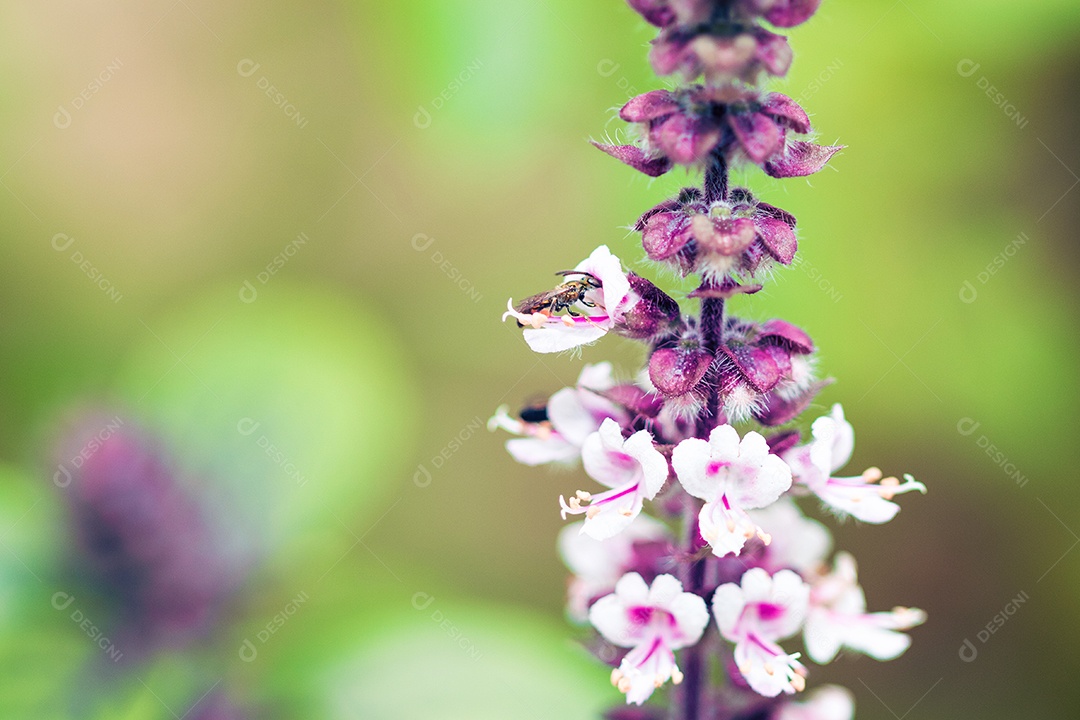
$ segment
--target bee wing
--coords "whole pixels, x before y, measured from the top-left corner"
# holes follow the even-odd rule
[[[550,304],[550,300],[554,293],[553,291],[547,291],[527,297],[515,305],[515,310],[520,313],[527,314],[535,312],[545,307]]]

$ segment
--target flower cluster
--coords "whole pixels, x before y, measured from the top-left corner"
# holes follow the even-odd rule
[[[807,655],[816,663],[830,663],[843,647],[882,660],[895,658],[907,648],[910,638],[899,632],[919,624],[926,618],[920,610],[902,608],[868,614],[851,555],[837,552],[831,571],[826,564],[832,544],[827,529],[801,512],[795,498],[814,493],[834,512],[876,523],[887,521],[900,509],[890,499],[899,493],[926,488],[914,480],[890,481],[872,469],[855,478],[832,478],[837,458],[850,455],[853,436],[840,407],[814,422],[813,440],[804,444],[772,443],[754,430],[741,435],[731,424],[716,425],[705,439],[690,437],[672,445],[655,430],[637,429],[637,420],[602,395],[617,385],[610,381],[611,365],[587,366],[577,387],[562,390],[553,397],[572,397],[580,410],[585,405],[578,397],[587,393],[606,411],[576,419],[595,428],[575,449],[588,475],[607,489],[600,493],[578,490],[570,499],[560,498],[563,515],[585,515],[585,520],[567,526],[558,540],[562,556],[574,574],[568,606],[572,619],[589,622],[611,645],[630,649],[613,673],[613,682],[632,702],[641,703],[667,681],[682,682],[674,651],[695,643],[704,635],[710,608],[719,635],[734,645],[729,656],[742,685],[767,698],[803,690],[807,671],[798,654],[785,651],[778,643],[802,632]],[[668,571],[687,561],[668,525],[642,512],[646,501],[653,501],[657,514],[669,516],[678,493],[704,501],[694,505],[692,548],[707,547],[712,559],[696,558],[708,580],[692,593]],[[514,455],[536,461],[538,455],[515,448],[514,443],[541,442],[535,435],[507,441]],[[496,416],[497,425],[514,429],[505,409]],[[549,462],[564,462],[566,457],[552,453]],[[819,467],[810,458],[827,463]]]
[[[828,664],[844,650],[886,661],[902,654],[911,642],[905,632],[926,620],[918,608],[869,613],[850,553],[834,552],[829,531],[800,507],[812,497],[829,513],[873,524],[888,522],[898,513],[897,495],[927,489],[908,474],[900,480],[872,467],[854,475],[838,475],[853,456],[854,433],[839,404],[807,426],[801,417],[827,383],[816,375],[815,344],[805,331],[783,320],[751,321],[724,312],[730,296],[758,292],[772,269],[793,263],[798,248],[794,215],[759,199],[747,188],[727,186],[730,166],[755,165],[774,178],[799,177],[818,171],[840,148],[812,143],[807,113],[790,98],[755,86],[759,77],[784,75],[792,59],[786,39],[761,26],[794,27],[812,16],[820,0],[629,0],[630,6],[660,30],[649,56],[658,74],[679,74],[691,86],[646,92],[626,102],[619,115],[641,131],[641,143],[598,147],[651,177],[680,165],[704,170],[704,180],[642,214],[635,226],[649,260],[702,280],[690,297],[701,302],[698,313],[687,313],[656,285],[628,270],[607,246],[600,246],[549,290],[509,304],[503,319],[515,319],[533,351],[553,354],[591,344],[611,331],[644,344],[646,366],[631,379],[618,379],[611,363],[585,365],[576,384],[514,414],[504,405],[488,425],[508,431],[507,450],[524,465],[579,465],[595,484],[558,497],[562,517],[579,516],[559,536],[559,550],[573,574],[567,599],[570,618],[597,631],[593,649],[612,666],[611,683],[637,706],[670,683],[668,701],[680,717],[848,720],[854,711],[850,692],[825,685],[796,700],[811,673],[804,661]],[[635,711],[613,711],[610,718],[655,717]],[[710,684],[723,675],[729,679],[721,693]]]

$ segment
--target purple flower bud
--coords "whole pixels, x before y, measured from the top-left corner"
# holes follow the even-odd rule
[[[781,375],[781,370],[769,349],[747,345],[729,343],[719,349],[731,362],[741,375],[743,380],[759,393],[765,393],[772,389],[779,382]]]
[[[763,164],[763,168],[768,175],[777,178],[801,177],[813,174],[821,170],[833,155],[844,148],[844,146],[825,146],[803,141],[786,142],[779,154]]]
[[[662,76],[678,73],[689,82],[703,75],[709,84],[716,85],[735,79],[753,84],[762,71],[778,77],[786,74],[792,62],[792,52],[786,38],[761,28],[725,35],[702,33],[697,30],[675,26],[664,29],[653,43],[649,59],[655,71]]]
[[[776,426],[784,424],[794,419],[804,411],[823,388],[832,383],[829,379],[813,383],[808,389],[797,395],[786,399],[776,392],[768,394],[763,400],[760,410],[754,413],[754,417],[762,424],[768,426]]]
[[[669,171],[674,164],[697,166],[717,150],[730,162],[742,157],[760,166],[773,177],[792,177],[808,175],[818,171],[842,146],[820,146],[810,142],[789,140],[788,133],[805,134],[811,130],[808,117],[799,105],[786,96],[776,93],[761,95],[731,87],[696,86],[674,92],[658,90],[634,97],[624,105],[619,115],[626,121],[641,124],[645,132],[645,146],[593,144],[610,155],[650,176],[659,176]]]
[[[655,350],[650,358],[649,365],[649,375],[651,383],[666,397],[677,397],[691,392],[704,378],[713,360],[709,353],[695,345],[688,347],[678,346]]]
[[[628,0],[629,6],[644,17],[646,21],[658,27],[664,27],[676,21],[675,11],[670,7],[670,3],[666,0]]]
[[[661,395],[647,391],[635,385],[623,384],[599,393],[605,398],[627,411],[628,415],[632,418],[644,418],[651,419],[656,417],[661,411],[663,404],[663,399]]]
[[[729,276],[723,279],[719,287],[708,281],[687,295],[694,298],[729,298],[739,294],[755,294],[764,287],[760,284],[754,283],[740,284]]]
[[[769,447],[770,453],[781,456],[787,451],[796,446],[801,436],[800,432],[796,430],[789,430],[772,435],[766,439]]]
[[[595,142],[591,143],[599,149],[648,176],[657,177],[669,171],[673,165],[667,157],[650,157],[644,150],[633,145],[609,145]]]
[[[634,227],[642,233],[643,247],[651,259],[670,263],[685,275],[691,272],[700,272],[723,282],[732,274],[753,274],[768,267],[774,261],[789,265],[794,257],[796,246],[794,217],[774,206],[756,201],[750,192],[741,188],[733,189],[726,200],[706,202],[698,189],[689,188],[683,190],[677,198],[658,205],[643,215]],[[753,290],[731,282],[720,287],[731,294]]]
[[[128,423],[101,440],[101,427],[111,427],[103,414],[96,413],[82,418],[60,445],[61,457],[84,457],[84,463],[73,471],[71,480],[64,490],[76,539],[80,566],[116,605],[121,634],[131,641],[131,646],[121,647],[128,657],[164,646],[182,645],[212,627],[230,583],[199,505],[180,484],[174,464],[157,439]]]
[[[750,4],[760,7],[765,19],[776,27],[791,28],[801,24],[810,18],[817,10],[822,0],[750,0]]]
[[[627,273],[631,288],[640,298],[625,314],[621,323],[616,326],[616,330],[619,334],[635,339],[649,339],[668,332],[681,322],[679,304],[651,282],[633,273]]]
[[[808,335],[801,329],[785,321],[777,319],[772,319],[763,324],[759,335],[761,343],[772,343],[786,347],[792,351],[804,354],[808,354],[814,352],[814,344]]]

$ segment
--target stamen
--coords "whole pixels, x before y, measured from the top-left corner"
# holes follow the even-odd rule
[[[583,501],[587,502],[591,500],[591,493],[581,490],[575,492],[577,498]]]
[[[772,536],[759,528],[757,532],[757,536],[762,542],[766,546],[770,545],[772,540]]]
[[[591,519],[595,517],[601,512],[601,506],[590,506],[585,514],[587,519]]]
[[[880,483],[881,488],[880,493],[881,497],[887,500],[890,500],[896,495],[892,490],[898,487],[900,483],[898,479],[894,477],[887,477],[889,478],[882,479]]]
[[[678,668],[674,668],[672,672],[672,682],[674,685],[678,685],[682,683],[684,676],[682,672]]]
[[[801,674],[795,674],[792,678],[791,682],[791,686],[798,692],[804,691],[806,685],[805,680]]]
[[[868,483],[874,483],[881,479],[883,475],[882,471],[876,467],[871,467],[862,472],[862,479]]]
[[[630,679],[626,677],[622,677],[619,681],[616,687],[617,687],[619,691],[625,694],[628,693],[632,686]]]
[[[622,671],[618,668],[613,668],[610,676],[610,680],[612,685],[618,687],[620,681],[623,677]]]

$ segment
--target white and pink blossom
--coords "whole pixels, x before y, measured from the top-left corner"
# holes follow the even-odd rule
[[[682,674],[676,665],[674,651],[698,642],[708,622],[708,611],[701,597],[683,590],[682,584],[669,574],[658,575],[650,587],[638,573],[628,573],[617,582],[614,593],[599,599],[589,610],[589,620],[601,635],[614,645],[631,648],[611,677],[613,684],[627,696],[627,703],[641,704],[670,678],[676,685],[682,681]]]
[[[764,507],[774,502],[792,485],[792,471],[782,459],[770,453],[766,439],[756,432],[748,432],[741,441],[736,430],[729,425],[722,425],[711,431],[708,441],[696,438],[683,439],[673,451],[672,465],[683,488],[690,494],[706,501],[699,514],[700,536],[708,542],[717,556],[740,553],[747,539],[757,536],[768,545],[771,537],[749,517],[746,510]]]
[[[811,585],[809,610],[804,629],[805,646],[809,657],[815,662],[821,664],[831,662],[843,647],[883,661],[896,658],[910,646],[911,638],[902,632],[923,623],[926,618],[925,612],[916,608],[897,607],[888,612],[867,613],[864,592],[858,584],[855,560],[849,553],[837,553],[832,572],[822,576]]]
[[[540,353],[556,353],[594,342],[621,323],[625,315],[641,298],[635,293],[618,257],[612,254],[606,245],[602,245],[574,268],[574,272],[590,274],[601,286],[585,293],[584,299],[588,304],[578,303],[573,308],[576,315],[553,315],[547,312],[521,313],[516,310],[512,299],[508,300],[508,308],[502,320],[513,317],[524,327],[524,338],[531,349]]]
[[[618,580],[636,565],[641,565],[636,555],[636,548],[649,543],[666,543],[675,540],[666,525],[644,514],[640,514],[626,529],[614,537],[601,541],[581,532],[583,522],[573,523],[564,527],[559,533],[558,548],[564,562],[574,575],[568,590],[568,613],[573,620],[587,622],[589,604],[594,599],[612,592]]]
[[[767,507],[749,511],[750,519],[760,527],[772,529],[771,541],[758,561],[759,565],[771,572],[790,568],[804,576],[820,569],[832,549],[832,538],[827,528],[819,522],[806,517],[790,497],[784,496]]]
[[[787,452],[784,457],[792,469],[796,481],[807,488],[832,509],[838,513],[850,515],[864,522],[879,524],[891,520],[901,508],[890,500],[896,495],[916,490],[925,494],[927,488],[908,474],[902,483],[894,477],[883,478],[880,469],[872,467],[855,477],[832,477],[850,460],[854,445],[853,427],[845,419],[841,405],[835,404],[830,415],[818,418],[812,425],[812,441]]]
[[[576,386],[561,389],[551,396],[545,408],[547,419],[541,422],[526,422],[509,414],[507,405],[500,407],[488,422],[489,431],[501,428],[519,436],[506,441],[506,449],[519,463],[532,466],[550,463],[568,465],[576,463],[580,458],[582,445],[590,434],[597,431],[604,419],[612,418],[622,423],[629,422],[628,412],[601,395],[615,386],[611,362],[604,362],[584,366]]]
[[[752,568],[743,574],[740,584],[728,583],[717,588],[712,601],[712,607],[721,635],[735,643],[734,659],[737,667],[749,686],[758,693],[767,697],[800,691],[805,687],[805,667],[798,661],[799,653],[788,654],[776,643],[797,633],[806,618],[810,589],[798,574],[789,570],[782,570],[771,576],[763,568]]]
[[[641,511],[644,499],[652,500],[663,486],[669,474],[668,462],[654,446],[652,435],[644,429],[624,439],[621,426],[614,419],[604,419],[598,431],[588,436],[582,446],[583,465],[587,475],[611,490],[594,495],[580,490],[568,502],[563,496],[559,498],[563,519],[569,514],[585,514],[586,518],[580,531],[598,540],[608,539],[625,529]]]
[[[790,701],[780,706],[773,720],[852,720],[854,716],[854,699],[851,692],[845,688],[835,685],[824,685],[807,692],[805,700],[801,701]]]

